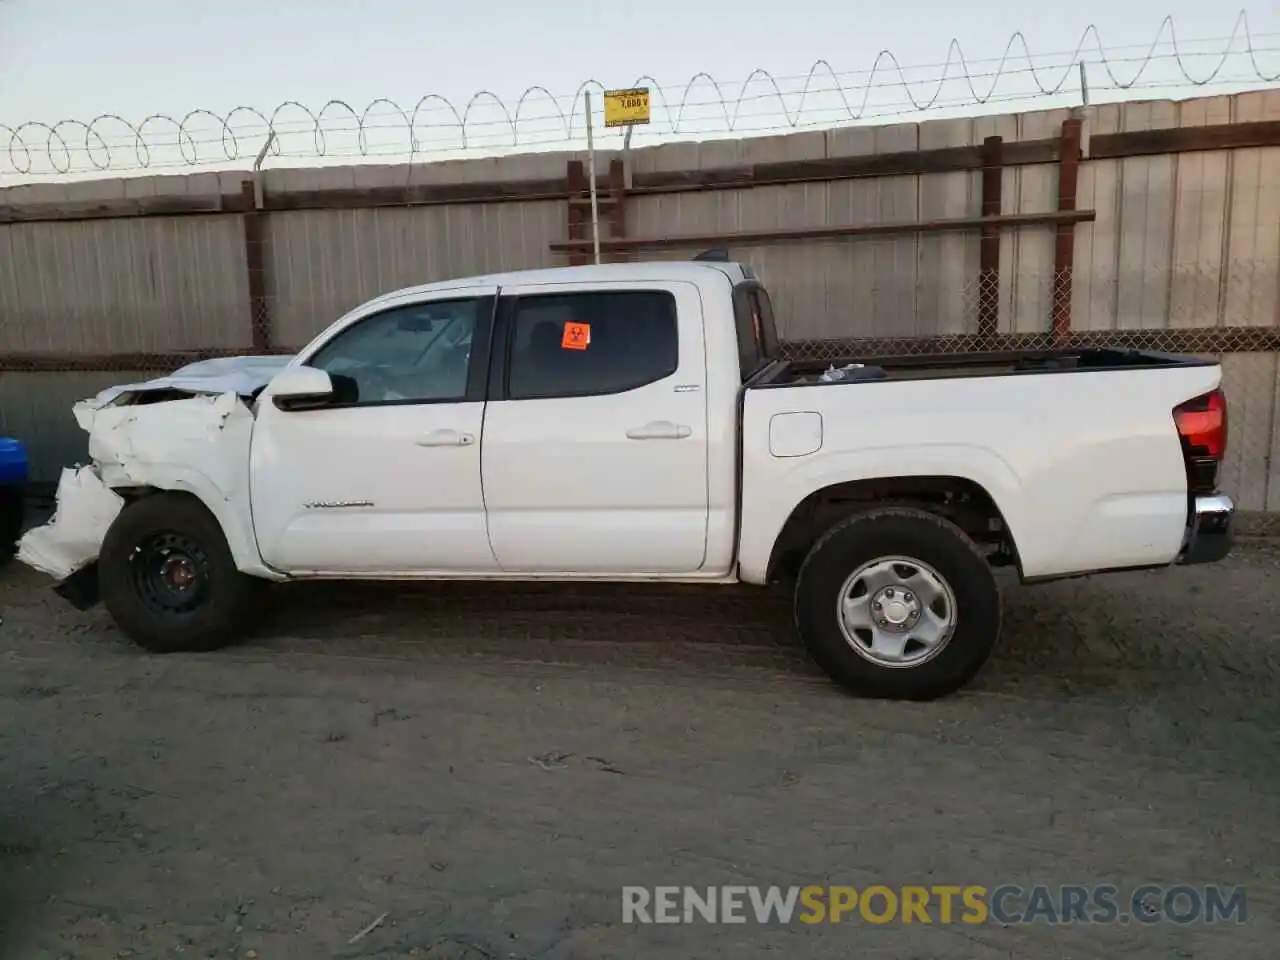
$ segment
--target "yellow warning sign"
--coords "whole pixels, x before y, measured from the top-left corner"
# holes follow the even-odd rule
[[[651,117],[649,88],[634,88],[630,89],[605,91],[603,96],[604,106],[605,127],[644,125],[649,123]]]

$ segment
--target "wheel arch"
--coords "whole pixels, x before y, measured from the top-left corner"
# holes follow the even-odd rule
[[[845,518],[878,507],[896,505],[917,507],[948,519],[979,545],[985,548],[993,565],[1021,567],[1014,535],[996,500],[985,486],[970,478],[953,475],[918,475],[908,476],[864,478],[828,484],[811,491],[794,506],[774,539],[766,569],[766,580],[789,579],[795,575],[808,552],[827,530]]]
[[[196,471],[165,468],[157,471],[139,471],[131,468],[129,477],[107,477],[108,485],[128,503],[161,493],[179,494],[195,500],[212,516],[225,537],[238,571],[256,577],[273,580],[288,579],[264,563],[258,549],[247,497],[228,496],[208,478]]]

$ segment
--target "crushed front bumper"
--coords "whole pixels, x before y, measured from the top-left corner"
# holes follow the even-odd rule
[[[1231,498],[1224,494],[1195,497],[1182,549],[1178,558],[1178,564],[1195,564],[1215,562],[1224,559],[1230,552],[1233,542],[1233,523],[1235,507]]]

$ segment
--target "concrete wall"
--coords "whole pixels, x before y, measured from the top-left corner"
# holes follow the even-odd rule
[[[1072,322],[1079,329],[1276,325],[1280,252],[1280,147],[1087,161],[1080,168],[1079,207],[1097,210],[1097,221],[1077,226]],[[0,351],[73,349],[89,340],[95,353],[248,344],[243,246],[238,217],[210,216],[0,225]],[[267,217],[268,283],[279,343],[296,345],[363,299],[397,286],[468,274],[557,264],[546,244],[566,238],[563,202],[532,202],[274,213]],[[789,337],[804,339],[874,335],[924,335],[972,330],[977,303],[978,235],[971,232],[741,248],[732,252],[761,269],[771,286]],[[980,173],[964,172],[636,197],[627,203],[630,233],[638,235],[860,224],[969,216],[979,213]],[[1057,110],[738,140],[672,144],[634,151],[636,172],[699,170],[759,162],[816,159],[977,144],[997,133],[1009,143],[1055,136],[1068,112]],[[562,177],[567,154],[539,154],[413,166],[376,165],[267,171],[265,192]],[[1002,232],[1000,330],[1034,332],[1048,328],[1053,277],[1053,228],[1033,227]],[[1180,102],[1139,102],[1091,108],[1086,134],[1280,118],[1280,90]],[[238,193],[242,172],[18,187],[0,192],[0,204],[72,202],[130,196]],[[1054,208],[1057,168],[1043,165],[1005,168],[1004,213],[1037,213]],[[686,257],[692,250],[671,250],[659,256]]]
[[[98,353],[161,352],[214,347],[241,348],[251,343],[245,317],[247,290],[242,229],[236,217],[209,217],[97,220],[69,223],[19,223],[0,227],[0,353],[21,352]]]
[[[144,380],[159,375],[154,371],[125,371],[119,372],[40,373],[30,372],[0,372],[0,435],[21,439],[28,447],[32,479],[39,483],[56,481],[62,467],[87,460],[87,435],[77,426],[71,411],[73,404],[110,386]]]
[[[546,243],[564,233],[565,210],[562,201],[337,211],[302,211],[272,214],[267,221],[268,293],[276,338],[281,343],[300,347],[345,311],[381,293],[401,287],[473,274],[556,265]]]
[[[1280,315],[1280,147],[1087,161],[1081,167],[1078,206],[1098,211],[1096,222],[1076,226],[1072,324],[1078,329],[1276,327]],[[242,225],[237,215],[214,215],[0,225],[0,352],[144,353],[216,347],[249,349],[251,341]],[[455,276],[563,263],[547,245],[566,236],[566,206],[561,200],[272,213],[265,217],[267,293],[277,344],[299,346],[346,310],[388,289]],[[973,332],[977,319],[979,237],[970,232],[741,247],[731,253],[753,265],[772,289],[783,336],[791,340]],[[631,235],[702,233],[974,216],[980,212],[980,173],[959,172],[629,198],[627,217]],[[834,130],[735,141],[671,144],[633,152],[635,172],[710,169],[759,162],[850,156],[976,144],[997,133],[1008,143],[1057,136],[1066,111],[1042,112]],[[1223,356],[1233,407],[1230,483],[1250,509],[1280,511],[1280,378],[1275,354],[1231,352]],[[0,428],[32,442],[38,478],[47,479],[84,449],[67,409],[71,398],[140,374],[0,373]],[[555,153],[410,166],[382,165],[267,171],[263,186],[269,196],[305,190],[562,178],[570,154]],[[1053,227],[1034,227],[1001,233],[1000,330],[1039,333],[1049,329],[1053,281]],[[1280,118],[1280,90],[1180,102],[1139,102],[1090,108],[1085,129],[1087,137],[1113,132]],[[243,172],[18,187],[0,193],[0,204],[84,203],[133,196],[214,196],[239,192]],[[1056,166],[1007,167],[1003,174],[1004,213],[1050,211],[1056,201]],[[663,258],[686,258],[693,249],[658,253]]]

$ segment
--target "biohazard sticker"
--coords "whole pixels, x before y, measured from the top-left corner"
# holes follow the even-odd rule
[[[591,334],[590,323],[566,322],[564,327],[561,345],[563,349],[580,350],[586,350],[590,344]]]

